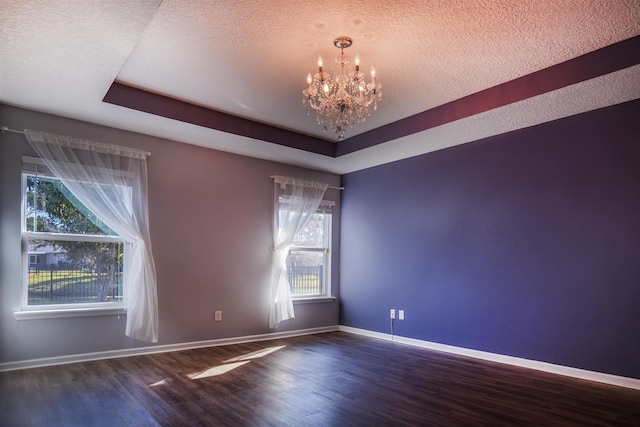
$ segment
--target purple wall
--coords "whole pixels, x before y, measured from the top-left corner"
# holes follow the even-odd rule
[[[395,334],[413,338],[635,378],[640,376],[640,123],[640,101],[630,102],[343,176],[341,255],[341,325],[382,332],[390,332],[389,308],[406,309],[406,320],[395,322]]]

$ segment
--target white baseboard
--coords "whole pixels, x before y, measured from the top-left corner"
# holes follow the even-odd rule
[[[336,325],[332,326],[306,329],[246,336],[193,342],[163,345],[89,353],[27,360],[21,361],[0,363],[0,372],[72,363],[151,354],[200,348],[263,341],[275,339],[337,331],[340,328]]]
[[[54,357],[2,363],[0,365],[0,372],[89,361],[143,355],[200,348],[262,341],[328,332],[341,331],[423,348],[438,351],[502,363],[591,381],[640,390],[640,379],[631,378],[591,371],[543,362],[453,346],[410,338],[345,326],[332,326],[246,336],[193,342],[134,348]]]
[[[532,360],[469,349],[410,338],[345,326],[341,325],[338,330],[351,333],[381,339],[432,350],[471,357],[479,359],[528,368],[551,373],[633,389],[640,390],[640,379],[631,378],[597,372]]]

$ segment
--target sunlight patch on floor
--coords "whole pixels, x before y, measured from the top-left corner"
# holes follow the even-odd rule
[[[285,347],[284,345],[282,346],[278,346],[270,347],[252,352],[226,360],[222,364],[210,368],[204,371],[186,375],[189,379],[193,380],[206,378],[223,375],[235,369],[251,362],[251,360],[260,358],[275,352]],[[156,385],[160,385],[157,382]]]
[[[259,350],[240,356],[230,359],[229,359],[223,363],[229,363],[239,361],[254,359],[260,358],[286,347],[287,346],[278,346],[270,347],[265,349]]]
[[[205,378],[222,375],[228,372],[246,364],[251,361],[241,361],[243,362],[238,362],[226,364],[221,365],[210,368],[205,371],[198,373],[188,375],[188,378],[192,380]]]

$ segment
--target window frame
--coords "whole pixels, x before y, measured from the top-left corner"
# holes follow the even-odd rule
[[[324,209],[324,208],[333,206],[335,202],[323,200],[319,209],[316,214],[323,214],[323,247],[295,246],[291,246],[287,255],[287,260],[292,251],[307,252],[323,252],[323,267],[321,288],[323,289],[323,293],[313,294],[294,294],[290,282],[289,284],[291,293],[291,297],[294,303],[315,300],[323,300],[332,297],[331,288],[331,267],[332,247],[333,215],[330,209]]]
[[[41,160],[37,158],[27,158],[34,161],[25,163],[23,158],[23,167],[21,173],[21,248],[22,269],[20,311],[13,313],[17,319],[31,319],[55,317],[68,317],[82,315],[97,315],[119,313],[124,313],[124,300],[116,301],[29,305],[29,284],[30,256],[28,252],[28,240],[31,238],[47,240],[90,242],[123,243],[123,255],[128,249],[125,239],[119,236],[107,235],[60,233],[48,232],[28,231],[26,218],[27,196],[26,188],[28,176],[43,177],[47,179],[61,180],[40,165]],[[123,276],[127,274],[127,264],[123,261],[122,268]],[[122,259],[128,259],[125,254]]]

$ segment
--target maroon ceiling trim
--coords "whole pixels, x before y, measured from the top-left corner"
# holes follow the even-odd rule
[[[111,86],[102,101],[112,104],[208,128],[332,157],[338,157],[386,142],[497,108],[639,64],[640,60],[640,35],[628,39],[533,73],[383,126],[336,143],[217,111],[115,82]]]
[[[299,149],[335,158],[336,148],[335,143],[235,116],[137,88],[114,81],[102,101],[112,104],[212,129]]]
[[[338,144],[336,157],[351,153],[402,137],[406,136],[529,98],[639,64],[640,60],[640,35],[583,55],[570,60],[473,94],[409,117],[352,137]]]

